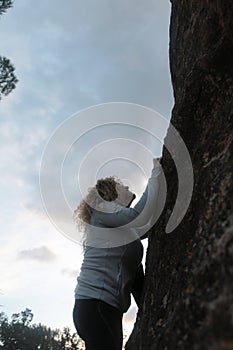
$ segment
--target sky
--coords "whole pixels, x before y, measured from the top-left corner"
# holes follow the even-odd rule
[[[0,102],[0,180],[1,192],[0,239],[1,253],[0,268],[1,310],[9,316],[13,313],[23,311],[26,307],[31,309],[34,315],[33,322],[61,328],[68,326],[74,331],[72,312],[76,280],[82,261],[82,250],[80,245],[68,235],[62,233],[54,222],[44,200],[47,195],[52,199],[56,220],[63,215],[55,193],[56,154],[61,154],[64,158],[62,169],[64,176],[62,187],[69,207],[72,211],[80,200],[81,192],[77,190],[81,168],[85,170],[83,177],[90,176],[94,173],[96,177],[115,174],[128,182],[139,198],[146,182],[150,165],[144,169],[136,164],[136,159],[124,158],[121,152],[113,156],[114,150],[124,146],[123,137],[134,147],[137,141],[142,146],[148,138],[148,133],[131,125],[104,125],[90,129],[97,117],[97,106],[104,104],[101,111],[105,111],[108,104],[118,102],[153,109],[169,121],[174,101],[169,70],[169,36],[170,2],[161,0],[146,1],[130,0],[116,2],[112,0],[86,1],[69,0],[65,4],[60,0],[40,1],[33,4],[28,0],[19,0],[0,19],[0,54],[9,58],[14,63],[19,81],[15,90]],[[80,129],[87,131],[82,137],[67,145],[63,139],[55,144],[52,161],[43,164],[43,160],[57,132],[62,131],[70,135],[72,129],[66,130],[67,122],[76,116],[77,135]],[[137,308],[134,302],[124,317],[124,327],[129,332],[135,320]],[[41,168],[47,181],[41,192],[40,180]],[[99,164],[99,156],[108,152],[108,157]],[[156,145],[155,156],[161,156],[161,146]]]

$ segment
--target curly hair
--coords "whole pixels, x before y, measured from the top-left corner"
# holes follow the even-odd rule
[[[85,198],[83,198],[78,206],[74,212],[74,219],[76,223],[78,229],[85,234],[87,227],[90,222],[93,211],[98,205],[100,203],[104,201],[114,201],[118,196],[116,188],[116,184],[122,184],[121,180],[114,176],[98,179],[96,185],[93,187],[88,188],[88,192]]]

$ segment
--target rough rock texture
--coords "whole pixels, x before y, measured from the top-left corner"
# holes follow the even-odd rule
[[[232,215],[233,191],[232,181],[233,95],[233,2],[229,0],[172,0],[170,31],[170,68],[175,100],[171,121],[182,137],[190,153],[194,170],[194,187],[192,199],[188,210],[182,222],[173,232],[166,234],[165,227],[175,202],[177,191],[177,175],[174,163],[169,153],[164,148],[164,171],[168,188],[167,200],[163,213],[150,234],[146,265],[146,278],[143,303],[139,310],[135,327],[126,346],[126,350],[180,350],[184,349],[213,350],[233,350],[233,219]]]

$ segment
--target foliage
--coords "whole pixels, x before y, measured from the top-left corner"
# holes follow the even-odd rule
[[[1,101],[2,95],[8,95],[15,87],[18,80],[15,75],[14,73],[15,69],[10,60],[5,57],[0,56],[0,99]]]
[[[15,87],[18,80],[15,74],[15,69],[13,65],[8,58],[1,56],[0,57],[0,99],[1,101],[3,95],[8,95]],[[12,7],[12,0],[0,0],[0,15],[2,15],[8,8]]]
[[[12,0],[0,0],[0,15],[4,13],[8,8],[12,7]]]
[[[49,327],[39,324],[32,324],[33,315],[30,309],[26,309],[20,313],[13,314],[10,322],[4,312],[0,313],[0,349],[9,350],[79,350],[84,349],[83,341],[78,337],[76,333],[72,334],[69,328],[65,327],[62,331],[58,329],[53,330]]]

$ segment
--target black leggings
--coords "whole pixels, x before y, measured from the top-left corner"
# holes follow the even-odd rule
[[[73,311],[73,318],[74,324],[78,334],[85,342],[86,350],[122,350],[123,335],[122,328],[122,313],[116,308],[100,300],[94,299],[76,299]]]

